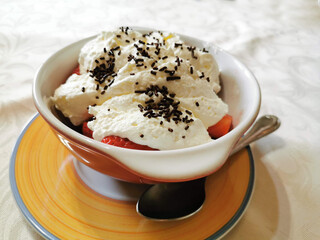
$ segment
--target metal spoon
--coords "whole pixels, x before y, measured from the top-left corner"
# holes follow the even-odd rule
[[[156,184],[152,186],[143,193],[136,205],[136,211],[141,215],[150,219],[157,220],[180,220],[192,216],[200,210],[205,200],[205,178],[202,178],[191,181],[172,183],[166,183]],[[280,127],[280,121],[276,116],[270,115],[265,115],[258,119],[250,129],[238,142],[235,146],[231,154],[231,155],[237,152],[254,141],[259,139],[271,133]]]

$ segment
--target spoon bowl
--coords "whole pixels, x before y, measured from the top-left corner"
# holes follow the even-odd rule
[[[198,212],[201,208],[205,200],[205,190],[204,192],[206,178],[200,178],[192,181],[177,183],[171,183],[157,184],[151,187],[142,195],[137,204],[137,212],[146,217],[151,219],[160,220],[171,220],[169,219],[179,220],[187,218],[193,215]]]

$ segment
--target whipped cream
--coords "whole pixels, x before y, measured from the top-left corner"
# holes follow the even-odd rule
[[[81,50],[79,57],[80,75],[73,74],[56,90],[52,99],[57,109],[61,111],[75,125],[79,125],[93,116],[93,120],[88,122],[88,126],[93,132],[93,138],[100,141],[106,136],[114,135],[128,139],[136,143],[146,145],[160,150],[177,149],[198,145],[212,141],[206,129],[218,122],[228,111],[228,107],[217,95],[220,89],[218,66],[212,55],[206,51],[184,43],[179,36],[172,33],[152,32],[145,35],[124,27],[112,32],[103,32],[94,39],[86,44]]]

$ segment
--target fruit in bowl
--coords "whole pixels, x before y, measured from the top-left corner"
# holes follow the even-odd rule
[[[42,65],[35,79],[33,90],[35,103],[39,112],[52,128],[59,138],[70,150],[79,161],[100,172],[124,181],[145,183],[186,181],[209,175],[221,167],[226,160],[233,146],[254,121],[258,113],[260,105],[260,93],[258,83],[248,69],[233,57],[224,51],[200,40],[181,35],[140,28],[123,28],[76,42],[57,52]],[[233,129],[228,132],[232,122]]]

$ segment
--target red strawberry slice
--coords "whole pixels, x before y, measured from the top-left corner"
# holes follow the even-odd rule
[[[80,75],[80,69],[79,65],[73,70],[72,74],[75,74]]]
[[[107,136],[104,138],[103,138],[101,142],[111,145],[126,148],[140,150],[158,150],[145,145],[141,145],[133,142],[126,138],[122,138],[117,136],[110,135],[112,136]]]
[[[87,136],[88,137],[92,138],[93,131],[92,130],[88,128],[87,123],[88,125],[88,122],[84,122],[82,126],[82,131],[83,135]]]
[[[126,138],[122,138],[117,136],[115,136],[111,135],[113,136],[108,136],[104,138],[101,142],[111,145],[112,145],[125,148],[141,150],[158,150],[145,145],[141,145],[133,142]],[[84,122],[82,126],[82,134],[86,136],[92,138],[93,131],[87,127],[88,122]]]
[[[216,139],[220,137],[221,137],[229,132],[231,128],[232,124],[232,116],[226,114],[219,122],[212,126],[207,129],[208,132],[210,136]]]

